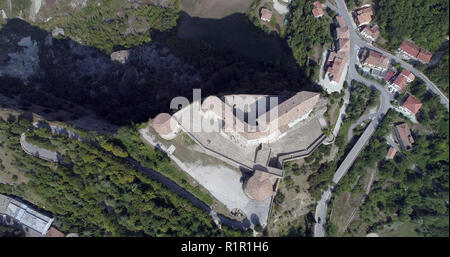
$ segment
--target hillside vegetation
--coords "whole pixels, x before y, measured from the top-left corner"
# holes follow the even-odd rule
[[[449,1],[445,0],[399,0],[395,1],[389,0],[376,0],[375,5],[376,11],[374,23],[378,24],[381,29],[382,35],[387,41],[387,46],[392,50],[397,48],[404,39],[411,39],[419,46],[433,52],[437,50],[442,42],[448,34],[449,22]]]

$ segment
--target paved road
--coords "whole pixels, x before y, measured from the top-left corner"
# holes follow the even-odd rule
[[[353,131],[357,126],[362,124],[363,122],[367,120],[371,120],[375,118],[377,114],[375,113],[370,113],[372,114],[367,114],[362,116],[355,122],[351,125],[348,131],[347,138],[347,143],[351,141],[353,138]]]
[[[356,159],[375,131],[379,124],[391,106],[389,102],[393,99],[391,95],[384,86],[376,82],[363,77],[356,71],[355,64],[358,62],[357,57],[360,47],[368,44],[359,37],[355,30],[356,26],[353,22],[351,16],[348,12],[343,0],[337,0],[337,12],[344,17],[345,21],[349,27],[355,29],[349,29],[350,31],[351,49],[349,61],[348,75],[348,80],[355,80],[379,91],[381,99],[380,106],[377,113],[373,115],[374,119],[367,127],[361,136],[347,155],[335,173],[332,180],[334,184],[338,183],[346,173]],[[332,193],[333,188],[329,188],[322,196],[317,205],[315,214],[317,222],[319,217],[322,221],[321,224],[316,223],[314,229],[314,237],[323,237],[325,234],[325,225],[327,210],[327,205]]]

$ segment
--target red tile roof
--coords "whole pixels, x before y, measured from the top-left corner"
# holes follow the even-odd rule
[[[360,25],[369,23],[372,19],[373,15],[374,15],[373,10],[369,5],[368,7],[364,7],[359,9],[355,11],[356,17],[356,22],[358,26]]]
[[[404,76],[410,80],[411,81],[413,81],[415,79],[415,75],[413,74],[409,71],[405,69],[404,68],[400,74],[400,75]]]
[[[371,50],[365,49],[362,54],[362,60],[361,62],[363,66],[368,65],[377,67],[383,69],[388,69],[389,67],[390,59],[382,54],[378,52]]]
[[[432,57],[432,54],[424,49],[422,48],[421,47],[419,54],[417,55],[417,59],[418,59],[423,62],[427,64],[429,63]]]
[[[313,2],[313,4],[315,7],[316,8],[322,9],[323,7],[322,8],[322,3],[320,1],[317,1]]]
[[[45,236],[48,237],[64,237],[64,234],[55,228],[53,227],[51,227],[48,231]]]
[[[391,147],[389,149],[386,157],[389,159],[391,159],[395,157],[397,150],[395,148]]]
[[[415,115],[416,114],[417,114],[423,104],[416,98],[414,96],[410,95],[409,94],[407,98],[405,101],[402,106],[406,108],[412,113]]]
[[[404,148],[407,150],[411,148],[413,143],[414,143],[414,140],[411,134],[411,132],[407,123],[403,123],[396,126],[395,126],[397,133],[399,141],[401,141],[401,144],[403,144]]]
[[[408,82],[406,77],[401,75],[398,75],[396,79],[394,80],[393,84],[397,85],[399,87],[399,91],[403,91],[405,89]]]
[[[378,26],[366,25],[363,29],[363,31],[374,39],[376,40],[378,37],[380,33],[379,27]]]
[[[404,40],[401,44],[399,48],[403,51],[414,57],[415,57],[419,54],[420,48],[418,47],[413,43],[407,40]]]
[[[384,78],[385,81],[390,82],[393,77],[394,77],[396,73],[390,70],[386,73],[386,74]]]
[[[315,8],[312,10],[314,17],[319,17],[323,15],[324,13],[324,11],[323,11],[321,2],[317,1],[313,3],[313,4]]]
[[[335,17],[337,22],[338,22],[340,28],[341,27],[345,27],[347,26],[345,21],[343,17],[341,16],[337,16]]]
[[[272,11],[266,8],[262,8],[261,11],[261,18],[262,20],[266,20],[269,21],[272,17]]]
[[[256,200],[260,200],[260,201],[268,199],[269,197],[273,195],[274,191],[274,185],[270,178],[271,175],[268,173],[263,171],[255,170],[254,175],[250,177],[246,184],[246,191],[250,197]]]

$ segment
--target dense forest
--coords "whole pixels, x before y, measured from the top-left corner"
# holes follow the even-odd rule
[[[327,16],[324,16],[319,19],[315,18],[312,13],[313,6],[312,1],[301,1],[297,0],[292,2],[291,7],[291,13],[289,19],[290,20],[282,36],[286,39],[289,46],[292,49],[292,53],[299,66],[307,70],[306,74],[312,76],[311,72],[314,72],[314,66],[318,64],[308,58],[314,54],[314,48],[317,46],[321,46],[325,44],[331,44],[333,41],[331,33],[332,29],[330,24],[332,24],[331,18]]]
[[[380,26],[382,35],[387,41],[387,46],[392,50],[397,49],[401,42],[405,39],[411,39],[420,47],[422,47],[432,52],[436,51],[448,34],[449,22],[449,0],[399,0],[395,1],[389,0],[375,0],[375,7],[376,11],[374,23]]]
[[[70,15],[52,18],[48,23],[38,24],[43,27],[49,30],[55,27],[63,27],[65,34],[85,45],[94,47],[103,51],[110,53],[115,50],[135,47],[151,41],[151,31],[167,31],[173,29],[177,24],[179,8],[179,0],[171,1],[167,7],[147,4],[137,5],[122,3],[124,1],[110,0],[104,1],[99,5],[94,1],[89,1],[86,7],[81,10]]]
[[[61,231],[78,233],[83,236],[199,236],[242,235],[242,233],[223,226],[223,231],[219,230],[207,213],[199,209],[186,200],[135,168],[127,159],[126,149],[112,138],[94,143],[83,142],[63,136],[55,136],[43,130],[39,130],[31,135],[37,140],[43,142],[48,141],[64,155],[63,162],[59,164],[47,162],[34,157],[32,158],[21,150],[19,142],[20,134],[26,131],[31,125],[26,119],[11,119],[7,121],[0,121],[0,135],[3,141],[1,147],[7,147],[14,158],[10,164],[31,180],[27,183],[14,187],[4,185],[0,187],[2,193],[22,196],[25,191],[35,192],[44,202],[47,210],[54,215]],[[149,156],[155,164],[166,158],[162,155],[153,157]]]
[[[425,68],[425,73],[428,78],[439,86],[443,91],[445,93],[447,97],[450,95],[449,88],[449,76],[450,72],[449,67],[449,49],[448,44],[445,50],[445,51],[445,52],[441,57],[439,61],[436,65],[429,67]]]

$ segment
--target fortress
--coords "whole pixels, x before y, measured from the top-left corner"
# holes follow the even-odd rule
[[[312,110],[319,100],[319,94],[317,93],[302,91],[273,108],[265,109],[267,100],[273,100],[273,97],[252,95],[233,95],[225,97],[225,102],[215,96],[209,96],[202,103],[200,108],[196,108],[194,103],[177,112],[172,116],[166,113],[162,113],[156,116],[152,122],[152,126],[161,136],[167,140],[173,139],[181,128],[190,132],[196,132],[193,127],[199,124],[193,124],[201,121],[200,128],[203,132],[217,132],[238,146],[244,148],[248,146],[274,142],[282,137],[296,124],[308,117]],[[197,121],[191,117],[196,114],[200,114],[200,119]],[[273,101],[271,101],[270,107],[273,107]],[[253,116],[254,120],[250,120]]]
[[[182,131],[186,134],[200,146],[205,153],[238,168],[253,171],[253,175],[244,182],[244,190],[249,198],[260,201],[265,201],[275,193],[280,179],[284,174],[282,167],[285,160],[305,157],[317,148],[326,139],[322,132],[323,126],[320,120],[326,109],[326,101],[321,101],[320,94],[314,92],[302,91],[289,98],[285,98],[263,95],[229,95],[222,98],[210,96],[203,100],[187,104],[172,115],[165,113],[158,114],[149,124],[158,134],[163,139],[169,141],[175,139]]]

